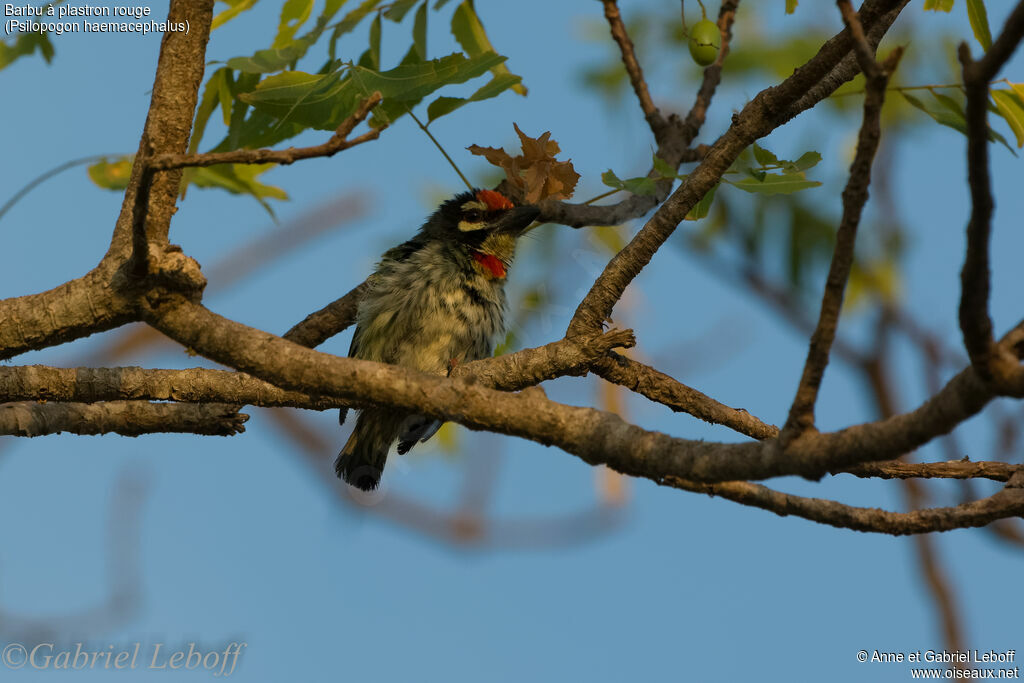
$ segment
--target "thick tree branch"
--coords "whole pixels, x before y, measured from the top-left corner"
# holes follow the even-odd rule
[[[139,318],[136,295],[124,266],[132,251],[132,228],[137,214],[143,176],[141,164],[134,164],[108,252],[97,267],[86,275],[42,293],[0,301],[0,359],[70,341],[113,328]],[[156,153],[180,153],[186,150],[199,85],[203,73],[213,0],[172,0],[167,21],[189,23],[189,32],[167,32],[163,38],[152,92],[151,105],[136,158]],[[151,188],[147,184],[142,193],[145,197],[145,229],[156,241],[165,241],[180,182],[180,172],[171,172],[163,175]]]
[[[58,368],[43,366],[23,366],[19,367],[0,367],[0,403],[11,401],[44,401],[90,403],[109,401],[172,401],[180,403],[215,403],[269,407],[288,407],[321,410],[348,406],[348,402],[283,390],[244,374],[232,371],[203,368],[176,370],[130,367],[94,368]]]
[[[72,280],[46,292],[7,299],[0,301],[0,360],[5,360],[29,351],[50,347],[114,328],[138,319],[136,300],[122,289],[123,278],[112,261],[105,261],[83,277]]]
[[[818,478],[830,470],[896,457],[954,428],[957,424],[980,410],[994,395],[971,369],[965,370],[920,408],[904,415],[827,434],[805,434],[783,452],[776,440],[754,443],[725,444],[675,438],[631,425],[612,413],[560,404],[547,400],[541,392],[508,393],[490,389],[460,378],[448,379],[403,368],[318,353],[269,334],[223,318],[183,297],[166,297],[147,311],[147,321],[175,340],[201,354],[283,388],[308,394],[349,400],[358,405],[385,405],[481,429],[527,438],[548,445],[555,445],[591,464],[606,464],[622,473],[659,480],[670,475],[707,482],[755,479],[794,474]]]
[[[209,405],[151,403],[140,401],[113,401],[97,403],[47,403],[25,402],[0,404],[0,435],[32,437],[66,432],[83,435],[115,433],[125,436],[136,436],[152,433],[183,433],[228,436],[243,432],[248,417],[227,406],[222,406],[219,412],[209,410]]]
[[[186,152],[199,91],[205,67],[205,56],[212,18],[213,0],[171,0],[167,21],[187,22],[191,29],[186,32],[166,32],[163,36],[148,115],[125,196],[115,235],[125,246],[130,239],[136,262],[135,268],[148,258],[148,251],[139,244],[139,235],[144,236],[146,242],[163,246],[167,242],[170,223],[181,184],[181,170],[177,169],[161,174],[154,174],[147,166],[153,156],[168,154],[182,154]]]
[[[286,407],[321,410],[350,406],[352,402],[326,396],[284,390],[243,373],[205,368],[174,370],[131,367],[101,368],[58,368],[38,366],[0,367],[0,403],[19,401],[51,401],[88,403],[123,400],[250,405],[262,407]],[[596,359],[614,348],[629,348],[636,342],[630,330],[613,330],[603,334],[557,341],[544,346],[460,365],[452,374],[485,386],[510,392],[569,374],[580,374]]]

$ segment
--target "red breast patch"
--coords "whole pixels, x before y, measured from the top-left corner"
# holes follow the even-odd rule
[[[482,266],[495,278],[504,278],[506,275],[506,269],[504,263],[494,255],[473,251],[471,256]]]
[[[501,210],[505,210],[514,208],[513,204],[510,200],[500,193],[492,190],[484,190],[477,191],[476,197],[479,201],[484,202],[492,211]]]

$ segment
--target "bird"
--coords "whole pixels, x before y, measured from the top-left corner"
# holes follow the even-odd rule
[[[495,344],[505,334],[506,281],[518,239],[541,212],[534,204],[518,205],[496,190],[473,189],[443,201],[411,239],[385,252],[367,282],[368,286],[358,304],[355,330],[348,357],[392,364],[446,377],[459,364],[492,356]],[[366,492],[378,488],[392,443],[398,440],[398,454],[404,454],[417,443],[429,440],[441,426],[441,421],[389,407],[367,407],[358,412],[355,427],[335,461],[335,473],[348,484]],[[343,424],[349,411],[342,409],[339,420]]]

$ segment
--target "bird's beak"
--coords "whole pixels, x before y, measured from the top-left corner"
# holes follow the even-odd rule
[[[493,232],[504,232],[517,236],[536,219],[540,212],[539,207],[532,205],[527,205],[514,208],[507,211],[494,225]]]

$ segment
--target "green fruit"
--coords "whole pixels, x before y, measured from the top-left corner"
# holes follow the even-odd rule
[[[716,61],[718,55],[720,42],[720,33],[716,24],[709,20],[705,19],[696,23],[691,29],[689,39],[689,51],[694,61],[701,66],[707,66]]]

